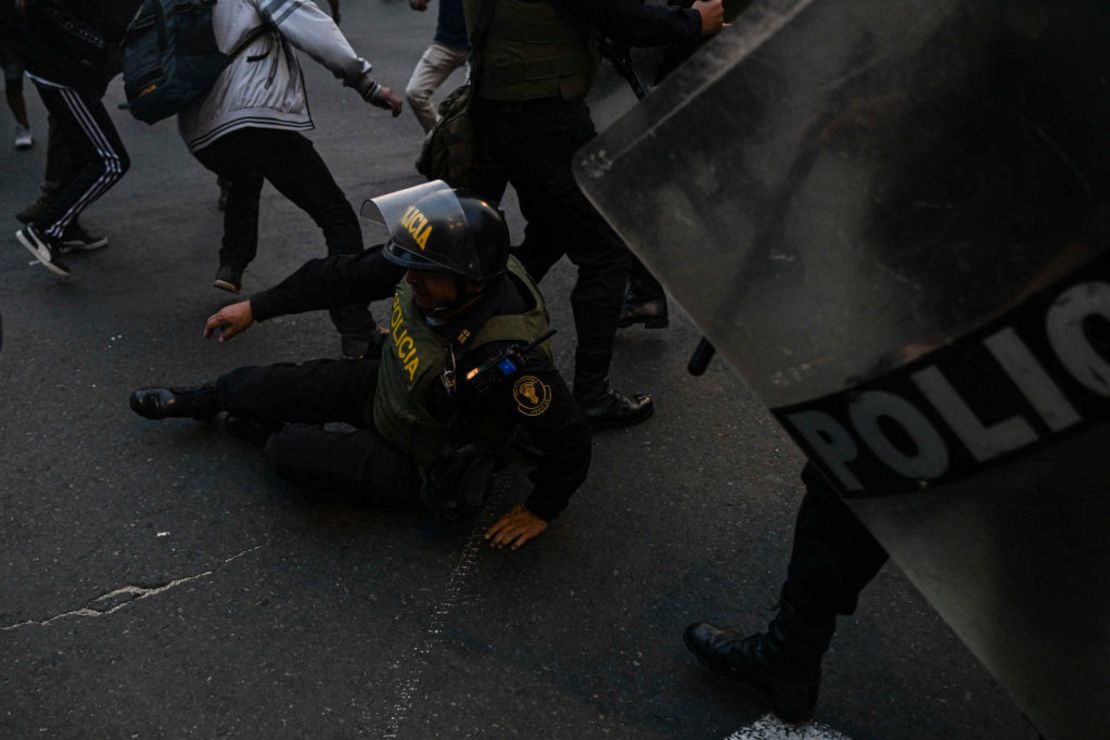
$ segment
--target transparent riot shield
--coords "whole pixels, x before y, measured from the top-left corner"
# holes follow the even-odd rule
[[[1110,162],[1110,3],[1090,0],[761,0],[578,156],[576,176],[589,197],[769,408],[938,611],[1049,738],[1110,737],[1110,455]]]

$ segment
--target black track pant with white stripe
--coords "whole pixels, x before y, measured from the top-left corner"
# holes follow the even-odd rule
[[[99,97],[32,77],[44,104],[81,166],[67,173],[69,179],[61,184],[57,192],[34,224],[35,228],[53,238],[61,238],[66,227],[116,183],[129,168],[130,160],[121,140]]]

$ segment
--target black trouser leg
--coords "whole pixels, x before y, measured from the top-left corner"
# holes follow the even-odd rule
[[[514,104],[485,103],[480,121],[487,134],[486,149],[517,192],[528,227],[525,243],[515,253],[535,279],[539,280],[564,253],[578,267],[578,278],[570,296],[578,338],[574,391],[580,399],[605,393],[613,343],[628,277],[629,251],[576,185],[571,168],[573,154],[596,135],[585,101],[546,100]]]
[[[418,470],[410,459],[385,441],[373,428],[348,432],[330,431],[302,424],[292,424],[270,437],[266,450],[280,475],[309,489],[314,497],[377,506],[411,508],[420,508],[419,493],[422,480]]]
[[[220,265],[231,265],[241,272],[257,255],[260,202],[260,196],[264,181],[261,173],[252,169],[235,171],[233,179],[226,179],[229,185],[227,202],[224,212],[224,233],[219,254]]]
[[[249,416],[263,422],[298,422],[312,424],[343,422],[362,428],[368,427],[368,412],[376,385],[379,360],[375,358],[359,360],[316,360],[298,364],[289,363],[241,367],[222,376],[216,382],[219,407],[232,414]]]
[[[36,219],[34,226],[51,238],[60,239],[67,226],[79,217],[82,212],[112,187],[129,168],[130,160],[111,120],[99,99],[70,88],[36,83],[40,96],[58,128],[58,132],[72,148],[72,156],[80,158],[81,164],[58,189],[54,196]]]
[[[801,611],[823,616],[854,613],[860,592],[874,577],[889,557],[886,552],[827,483],[814,466],[807,464],[801,474],[807,490],[796,521],[792,554],[786,583],[783,589],[784,598]]]
[[[294,132],[247,127],[228,134],[197,153],[197,157],[205,167],[232,182],[224,224],[231,220],[243,231],[236,234],[234,249],[253,259],[257,235],[257,194],[261,189],[261,178],[270,181],[278,191],[307,213],[323,231],[329,254],[356,254],[363,249],[362,234],[357,215],[308,138]],[[369,336],[376,326],[365,303],[331,310],[331,318],[341,334]],[[233,203],[237,188],[242,188],[242,202]],[[225,249],[229,248],[230,231],[225,236]],[[244,236],[247,232],[253,236],[249,241]],[[245,199],[253,193],[253,202]]]
[[[377,359],[358,360],[317,360],[304,363],[241,367],[220,377],[216,384],[220,407],[232,414],[243,415],[265,422],[293,422],[271,436],[266,448],[281,476],[310,488],[315,496],[385,506],[419,506],[420,475],[415,465],[380,436],[369,421],[379,363]],[[360,428],[353,432],[327,431],[315,425],[329,422],[344,422]]]
[[[224,215],[224,231],[219,257],[221,265],[231,265],[241,271],[254,259],[257,253],[260,201],[264,180],[262,173],[254,166],[249,132],[257,129],[248,129],[233,133],[219,139],[210,146],[195,152],[200,163],[229,184],[228,197]]]
[[[60,190],[63,184],[70,181],[82,167],[84,163],[80,154],[66,136],[62,127],[58,125],[53,115],[48,115],[48,133],[46,165],[42,190],[47,196],[52,197]]]
[[[259,162],[259,169],[275,188],[308,214],[323,232],[329,255],[358,254],[364,247],[361,229],[356,213],[309,139],[297,133],[269,130],[263,136],[269,140],[268,151],[272,153],[282,152],[282,156],[271,156]],[[376,325],[368,310],[368,304],[354,304],[330,310],[331,320],[341,334],[370,336]]]

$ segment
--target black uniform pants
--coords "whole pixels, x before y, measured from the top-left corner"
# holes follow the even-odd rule
[[[575,395],[582,398],[604,391],[629,268],[630,254],[621,240],[584,196],[574,179],[571,167],[573,154],[597,135],[584,100],[567,101],[557,98],[520,102],[479,101],[476,121],[484,160],[491,165],[487,180],[479,188],[484,196],[499,201],[508,182],[514,185],[527,224],[523,243],[513,252],[536,282],[565,254],[578,267],[578,277],[570,297],[578,339],[574,384]]]
[[[297,364],[241,367],[222,376],[216,381],[219,404],[231,414],[250,417],[263,422],[288,424],[271,436],[266,448],[281,476],[310,489],[318,496],[355,503],[406,508],[419,507],[420,472],[410,459],[387,442],[373,427],[370,412],[377,381],[379,358],[357,360],[318,360]],[[356,431],[326,431],[321,425],[330,422],[343,422],[356,427]]]
[[[119,181],[130,166],[128,154],[112,122],[99,97],[71,88],[35,79],[36,86],[58,136],[65,140],[66,155],[73,163],[58,175],[64,178],[51,198],[34,223],[36,228],[54,239],[60,239],[66,228],[78,218],[83,211]]]
[[[310,140],[297,132],[249,127],[228,133],[194,154],[202,165],[230,183],[225,214],[220,262],[242,270],[255,258],[257,252],[260,196],[264,181],[268,180],[283,195],[308,214],[323,232],[329,255],[359,253],[363,248],[362,232],[355,212]],[[341,334],[369,337],[375,326],[365,303],[330,310],[332,321]]]
[[[860,591],[871,581],[888,558],[887,553],[849,509],[814,466],[807,464],[802,472],[802,479],[806,486],[806,493],[796,520],[793,549],[783,596],[803,612],[823,616],[854,614]]]

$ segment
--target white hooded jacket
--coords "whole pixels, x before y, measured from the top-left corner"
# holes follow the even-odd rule
[[[213,28],[217,44],[222,52],[228,53],[260,28],[268,28],[225,68],[205,97],[194,102],[180,112],[178,118],[179,131],[192,153],[202,149],[224,135],[244,127],[308,130],[314,127],[308,108],[303,77],[295,49],[301,50],[345,81],[353,83],[368,73],[371,66],[356,54],[333,20],[309,0],[219,0],[213,9]]]

